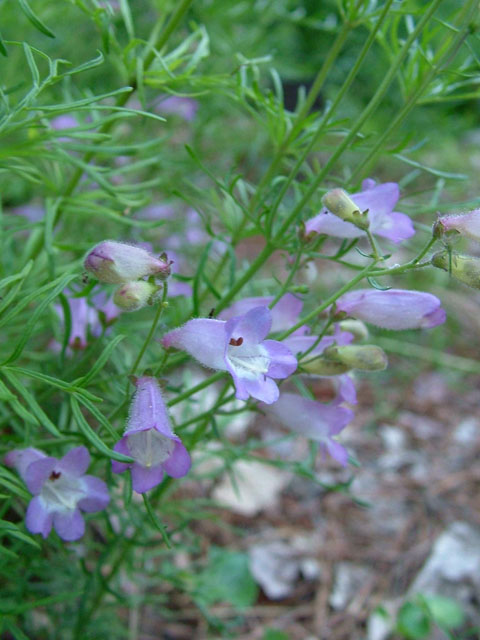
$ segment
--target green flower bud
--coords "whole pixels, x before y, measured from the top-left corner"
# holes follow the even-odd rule
[[[480,258],[446,251],[435,253],[431,260],[432,265],[443,270],[450,272],[452,276],[471,287],[480,289]]]
[[[379,347],[375,345],[364,345],[360,346],[356,345],[334,346],[333,345],[324,350],[325,356],[335,362],[343,364],[351,368],[369,371],[374,371],[383,370],[387,367],[388,363],[387,357],[384,351]]]
[[[332,213],[343,220],[351,223],[363,230],[367,230],[369,226],[368,211],[361,212],[356,204],[351,199],[346,192],[338,188],[329,191],[323,196],[322,201],[323,205]]]
[[[322,357],[318,357],[316,358],[301,364],[302,371],[309,374],[321,376],[333,376],[340,375],[349,371],[351,367],[348,366],[339,362],[335,362]]]
[[[363,322],[359,320],[351,319],[347,319],[340,322],[339,324],[342,331],[348,332],[353,334],[355,340],[363,340],[367,338],[369,334],[367,326]]]
[[[116,305],[126,311],[134,311],[140,309],[148,304],[152,304],[156,295],[162,287],[145,281],[136,281],[134,282],[129,282],[120,287],[114,294],[113,300]]]

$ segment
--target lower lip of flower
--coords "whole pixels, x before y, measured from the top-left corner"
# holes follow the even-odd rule
[[[53,510],[70,510],[75,509],[78,502],[87,495],[82,478],[76,478],[65,473],[53,472],[50,477],[43,486],[40,495],[44,502]]]
[[[175,445],[173,440],[160,433],[155,429],[152,428],[147,430],[135,433],[127,437],[127,444],[131,455],[137,463],[146,468],[157,466],[166,461],[172,453]]]
[[[235,372],[241,377],[251,379],[255,379],[266,374],[270,365],[270,358],[265,348],[261,344],[253,345],[237,344],[235,346],[229,345],[227,351],[227,358]]]

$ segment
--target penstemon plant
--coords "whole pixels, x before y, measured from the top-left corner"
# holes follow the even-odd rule
[[[205,477],[199,462],[202,456],[215,460],[213,478],[227,471],[234,477],[236,460],[256,461],[291,470],[316,483],[326,455],[349,470],[359,463],[342,443],[341,431],[355,418],[357,372],[381,372],[388,366],[381,330],[442,330],[446,315],[439,298],[430,291],[443,270],[466,285],[480,289],[480,265],[467,242],[480,240],[480,202],[474,192],[455,203],[455,186],[462,176],[423,163],[422,144],[434,151],[437,132],[449,121],[459,136],[465,127],[448,108],[478,98],[478,1],[341,0],[319,3],[206,1],[25,0],[2,5],[0,111],[1,278],[0,283],[2,468],[2,633],[14,638],[134,638],[123,613],[153,604],[169,617],[168,593],[175,589],[187,595],[223,637],[235,633],[209,612],[196,522],[214,516],[212,503],[195,490]],[[230,441],[223,428],[240,415],[283,425],[285,438],[306,437],[314,444],[307,459],[291,462],[265,452],[265,441],[246,435],[242,445]],[[288,109],[282,78],[311,76]],[[313,383],[322,380],[331,387],[329,403],[316,398]],[[177,560],[182,552],[192,559],[187,569]],[[324,489],[348,491],[349,482]]]

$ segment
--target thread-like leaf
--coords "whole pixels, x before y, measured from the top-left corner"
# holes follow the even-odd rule
[[[29,21],[41,32],[51,38],[55,38],[55,34],[40,20],[32,10],[27,1],[28,0],[18,0],[21,9],[26,16]]]

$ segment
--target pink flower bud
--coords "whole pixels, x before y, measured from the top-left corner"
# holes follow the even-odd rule
[[[93,248],[86,257],[84,265],[99,281],[112,284],[119,284],[136,280],[143,277],[154,275],[162,279],[166,279],[170,273],[170,266],[168,260],[160,258],[156,258],[146,250],[142,248],[114,241],[104,241]]]
[[[449,215],[440,217],[434,225],[433,232],[435,237],[441,237],[447,234],[456,232],[477,241],[480,241],[480,209],[476,209],[465,214],[459,215]]]

